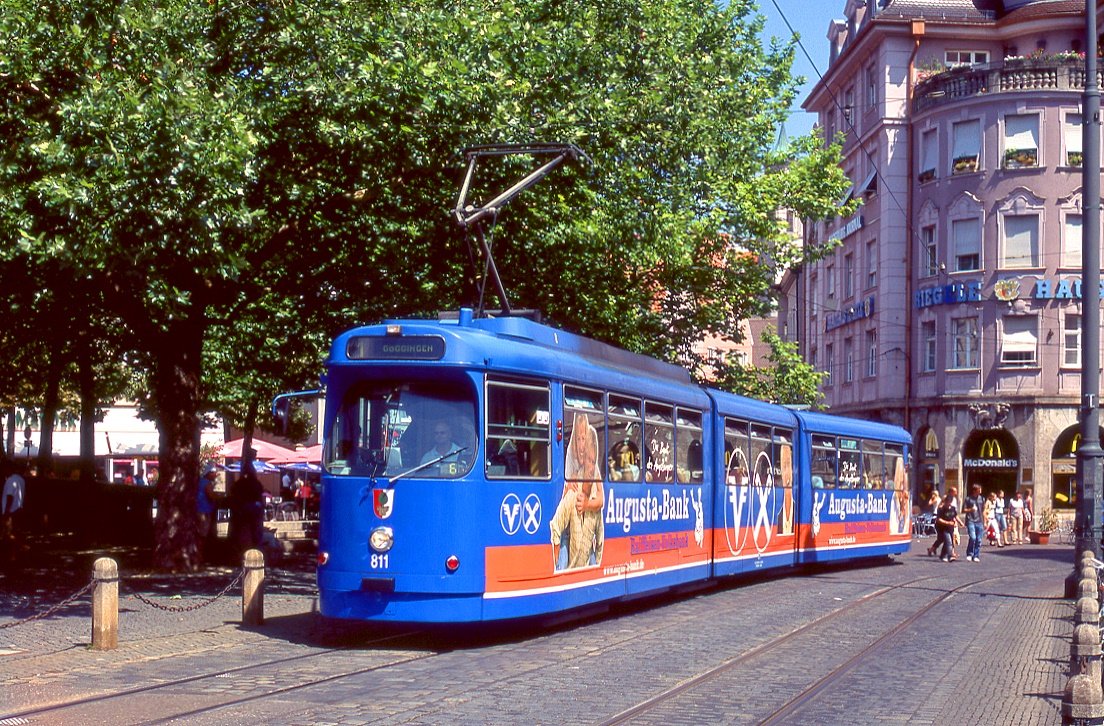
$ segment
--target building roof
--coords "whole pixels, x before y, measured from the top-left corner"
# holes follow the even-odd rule
[[[1085,10],[1085,2],[1081,0],[1036,0],[1023,6],[1009,11],[1003,19],[1012,22],[1022,21],[1030,19],[1051,16],[1057,13],[1071,13],[1083,15]]]
[[[999,0],[889,0],[877,13],[877,17],[936,20],[950,20],[964,22],[991,22],[996,20],[1003,10],[1003,2]]]

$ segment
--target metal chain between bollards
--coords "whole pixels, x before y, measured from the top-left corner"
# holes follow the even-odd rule
[[[81,589],[60,602],[50,607],[44,611],[20,620],[2,624],[0,624],[0,630],[17,626],[45,618],[59,611],[90,591],[95,583],[94,579]]]
[[[174,606],[164,605],[153,601],[127,586],[128,593],[138,600],[151,607],[160,610],[170,612],[189,612],[197,610],[210,605],[224,596],[231,590],[241,582],[245,574],[244,567],[231,582],[217,594],[205,600],[191,605],[183,606]]]

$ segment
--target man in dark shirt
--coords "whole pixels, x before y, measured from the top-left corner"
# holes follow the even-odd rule
[[[957,524],[958,511],[953,497],[947,496],[942,501],[936,513],[936,528],[942,547],[940,559],[945,562],[950,562],[953,558],[953,534]]]

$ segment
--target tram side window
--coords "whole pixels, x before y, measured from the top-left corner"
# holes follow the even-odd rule
[[[778,473],[775,485],[787,488],[792,488],[794,479],[792,436],[792,430],[775,428],[774,435],[775,466]]]
[[[702,483],[704,479],[703,470],[702,412],[681,408],[677,408],[676,433],[677,451],[676,460],[678,468],[678,474],[677,478],[680,483]]]
[[[725,419],[725,438],[726,482],[728,486],[747,486],[750,482],[750,470],[748,462],[749,440],[747,422],[731,419]]]
[[[886,487],[907,492],[911,491],[909,480],[909,466],[903,446],[895,444],[885,444],[885,455]]]
[[[645,481],[656,483],[671,483],[674,479],[674,441],[673,406],[646,401],[645,409]]]
[[[488,478],[529,478],[548,479],[550,471],[550,388],[546,385],[487,380],[486,389],[486,474]]]
[[[861,451],[859,445],[859,440],[850,438],[840,437],[839,442],[839,470],[838,484],[839,488],[849,488],[854,489],[861,487]]]
[[[642,473],[642,440],[643,436],[641,400],[614,394],[609,394],[608,435],[609,446],[607,455],[608,475],[610,481],[640,482]]]
[[[776,463],[773,459],[772,432],[770,426],[752,423],[750,427],[751,442],[752,484],[756,486],[777,486],[776,475]]]
[[[813,488],[836,488],[837,482],[837,462],[838,454],[835,437],[813,435],[812,443],[811,484]]]
[[[606,418],[602,392],[586,389],[564,386],[564,434],[565,478],[572,481],[594,481],[602,478],[602,463],[599,459],[600,452],[605,450]]]
[[[874,440],[862,440],[862,486],[867,489],[874,489],[893,488],[892,478],[885,475],[882,447],[882,442]]]

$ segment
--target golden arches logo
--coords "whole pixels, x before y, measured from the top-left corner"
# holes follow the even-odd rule
[[[982,441],[979,451],[979,457],[985,459],[1003,459],[1003,453],[1002,448],[998,440],[990,438]]]

